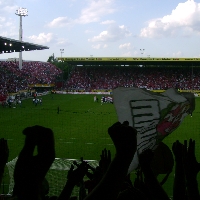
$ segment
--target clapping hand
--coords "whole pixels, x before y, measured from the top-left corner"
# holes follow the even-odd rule
[[[67,176],[68,181],[73,184],[76,185],[80,183],[83,179],[83,178],[86,174],[88,170],[88,166],[87,162],[83,161],[82,160],[81,164],[77,164],[75,161],[74,163],[77,167],[74,171],[74,165],[72,164]]]
[[[116,150],[116,155],[126,158],[132,159],[136,150],[137,146],[137,136],[136,138],[137,133],[136,129],[132,128],[134,127],[129,126],[129,122],[127,121],[126,121],[121,124],[122,123],[118,122],[114,124],[109,128],[108,127],[108,132],[115,146]]]
[[[111,154],[110,150],[108,150],[105,148],[106,149],[102,150],[101,158],[99,162],[99,167],[100,167],[103,174],[106,172],[111,162]]]

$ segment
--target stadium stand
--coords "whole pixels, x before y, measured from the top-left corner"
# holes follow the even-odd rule
[[[74,67],[70,74],[69,78],[63,86],[67,89],[73,89],[77,90],[82,89],[89,91],[96,89],[113,89],[119,87],[132,87],[145,88],[151,90],[164,90],[170,88],[175,88],[185,90],[200,90],[200,68],[194,68],[192,75],[190,68],[186,67],[133,67],[93,67],[91,66],[87,67],[81,66],[79,67]]]
[[[5,95],[9,93],[15,93],[21,90],[26,90],[28,89],[28,85],[33,84],[48,84],[55,83],[56,78],[61,74],[61,70],[54,65],[50,63],[44,62],[23,62],[23,68],[21,71],[18,67],[18,62],[14,62],[0,61],[0,78],[1,76],[0,83],[0,94]]]
[[[94,67],[90,66],[84,67],[85,66],[79,67],[77,66],[71,69],[68,80],[64,84],[63,88],[67,90],[71,89],[76,90],[84,89],[85,91],[100,90],[102,89],[107,90],[111,90],[118,87],[132,87],[145,88],[151,90],[164,90],[170,88],[175,88],[183,90],[200,90],[200,69],[197,67],[193,68],[193,74],[190,69],[188,71],[188,67],[132,67],[128,66],[120,67]],[[50,84],[55,83],[57,77],[61,75],[62,71],[51,63],[41,62],[23,62],[23,69],[21,70],[18,69],[18,62],[0,61],[0,93],[1,95],[9,93],[17,92],[20,90],[24,90],[28,89],[28,85],[37,84]]]

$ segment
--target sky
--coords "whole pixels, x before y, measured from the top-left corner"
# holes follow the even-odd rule
[[[22,17],[23,35],[23,41],[48,46],[49,50],[23,52],[23,60],[46,61],[53,54],[57,57],[96,57],[181,57],[186,58],[200,57],[200,0],[130,0],[0,0],[0,36],[6,37],[14,39],[19,39],[19,27],[20,17],[14,13],[20,8],[26,8],[28,11],[28,16]],[[18,58],[18,53],[5,53],[0,55],[0,59],[14,58]]]

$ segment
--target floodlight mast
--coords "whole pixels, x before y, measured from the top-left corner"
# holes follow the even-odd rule
[[[18,10],[17,9],[15,14],[19,16],[20,16],[20,20],[19,31],[19,41],[22,41],[22,16],[28,16],[28,10],[25,8],[21,8],[21,6]],[[19,52],[19,68],[21,71],[22,67],[22,52],[23,51]]]
[[[142,56],[142,58],[145,50],[146,49],[140,49],[140,51]]]
[[[61,55],[61,62],[62,60],[62,54],[64,53],[64,49],[60,49]]]
[[[61,55],[61,63],[63,61],[62,58],[62,54],[64,53],[64,49],[60,49]],[[63,76],[64,76],[62,72],[62,89],[63,87]]]

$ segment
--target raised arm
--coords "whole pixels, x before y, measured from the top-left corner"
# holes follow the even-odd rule
[[[139,163],[141,167],[142,171],[144,175],[145,185],[147,185],[147,186],[149,193],[153,199],[158,200],[169,200],[169,198],[168,196],[158,181],[151,168],[151,162],[153,157],[153,153],[152,150],[149,149],[143,152],[143,153],[139,155]]]
[[[174,200],[178,200],[182,199],[184,200],[186,196],[186,185],[185,180],[184,163],[184,153],[183,144],[181,144],[177,139],[177,141],[173,143],[172,150],[175,157],[175,174],[174,179],[173,194],[173,198]]]
[[[198,187],[197,175],[200,170],[200,163],[197,162],[195,154],[195,140],[190,139],[188,149],[187,146],[187,141],[184,142],[185,158],[185,172],[187,189],[188,195],[188,199],[193,200],[199,200],[200,198],[199,194]]]
[[[116,199],[119,193],[120,189],[121,186],[126,177],[128,170],[130,164],[132,160],[136,150],[137,145],[137,141],[136,137],[137,131],[128,125],[128,122],[124,122],[122,125],[120,122],[118,122],[114,124],[108,129],[108,132],[115,146],[116,150],[116,154],[114,158],[111,162],[109,166],[107,171],[100,182],[94,189],[85,199],[86,200],[103,200],[101,199],[107,200]]]
[[[14,175],[14,180],[15,182],[13,194],[18,197],[19,200],[27,199],[32,200],[39,200],[43,181],[47,172],[49,169],[55,158],[54,136],[51,129],[39,126],[27,127],[29,128],[24,129],[23,133],[26,137],[25,138],[25,142],[24,146],[19,154],[18,159],[15,166]],[[36,147],[38,152],[36,156],[33,155]]]
[[[0,187],[2,182],[4,171],[4,169],[7,162],[8,161],[9,151],[7,143],[7,139],[6,141],[4,138],[1,138],[0,141]]]
[[[66,200],[70,199],[71,194],[75,185],[79,184],[83,179],[88,170],[88,164],[86,162],[82,161],[83,162],[79,165],[77,165],[77,167],[74,171],[74,167],[72,164],[68,173],[67,180],[67,181],[60,195],[57,200]]]

